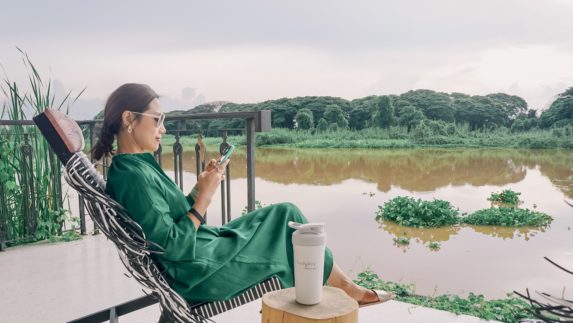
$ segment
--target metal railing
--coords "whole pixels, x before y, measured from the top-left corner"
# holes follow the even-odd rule
[[[172,134],[176,137],[173,146],[173,156],[174,182],[183,190],[183,147],[180,141],[182,133],[190,132],[186,128],[186,123],[198,120],[233,119],[241,119],[245,121],[247,168],[247,210],[252,211],[255,207],[255,132],[271,131],[271,114],[269,110],[248,112],[235,112],[207,113],[173,116],[166,117],[166,122],[177,123],[176,130],[168,130],[167,134]],[[36,207],[36,202],[39,197],[35,189],[33,160],[34,156],[33,146],[29,142],[31,135],[41,136],[32,120],[13,121],[9,120],[0,120],[0,127],[19,126],[34,126],[33,130],[23,134],[24,142],[20,148],[21,155],[19,169],[22,182],[18,183],[22,191],[22,212],[20,221],[25,222],[25,236],[11,237],[9,230],[10,222],[14,218],[8,216],[6,186],[0,179],[0,251],[6,248],[8,244],[13,244],[33,239],[38,222]],[[55,210],[63,206],[61,172],[62,165],[50,149],[49,156],[51,160],[50,183],[53,194],[50,203]],[[228,164],[226,179],[221,185],[221,224],[231,221],[231,172]],[[77,122],[85,133],[88,149],[95,143],[97,132],[102,120],[83,120]],[[206,166],[205,162],[206,148],[202,143],[202,131],[199,127],[197,134],[197,144],[195,145],[196,171],[197,176]],[[84,202],[80,195],[78,202],[79,216],[79,227],[70,230],[79,230],[81,234],[86,234],[86,218]],[[219,129],[222,136],[222,141],[219,147],[220,152],[225,150],[228,144],[227,129]],[[161,145],[154,155],[160,166],[163,167],[162,153],[165,148]],[[107,168],[110,162],[110,158],[100,161],[103,176],[107,179]],[[0,160],[7,157],[5,152],[0,151]],[[62,232],[63,221],[60,226],[59,234]],[[92,162],[97,162],[91,157]]]

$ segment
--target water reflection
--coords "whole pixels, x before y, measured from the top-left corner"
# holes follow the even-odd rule
[[[428,244],[431,242],[437,242],[439,243],[448,241],[452,237],[457,235],[462,227],[467,227],[471,228],[476,232],[496,238],[507,239],[522,238],[526,241],[528,241],[539,233],[545,232],[548,227],[520,227],[484,226],[462,225],[447,226],[435,228],[416,228],[403,226],[392,221],[384,220],[379,220],[379,229],[382,229],[397,238],[406,237],[410,238],[410,242],[415,242],[423,244]],[[408,249],[409,245],[405,245],[395,244],[404,250]]]
[[[517,228],[513,227],[489,226],[468,226],[477,232],[491,236],[495,238],[500,238],[504,240],[518,238],[522,238],[527,241],[534,237],[539,233],[542,233],[546,231],[547,227],[521,227]]]
[[[329,185],[337,184],[349,179],[358,179],[377,184],[378,191],[387,192],[394,186],[414,192],[426,192],[450,185],[460,186],[465,185],[480,186],[489,185],[500,186],[519,182],[524,179],[528,169],[537,169],[552,181],[562,181],[573,176],[573,152],[557,150],[467,149],[399,149],[395,150],[333,149],[269,149],[259,148],[256,154],[256,176],[275,183],[294,184]],[[239,150],[234,154],[231,165],[232,178],[246,178],[246,153]],[[184,170],[194,172],[195,168],[194,152],[188,151],[184,153]],[[173,170],[173,153],[166,153],[163,157],[163,168]],[[560,185],[561,191],[573,199],[570,185]],[[219,156],[212,153],[211,158]]]
[[[448,241],[451,237],[457,235],[460,229],[460,226],[448,226],[436,228],[417,228],[402,226],[392,221],[380,220],[378,223],[380,228],[396,237],[406,236],[410,238],[412,243],[412,239],[419,243],[440,242]]]

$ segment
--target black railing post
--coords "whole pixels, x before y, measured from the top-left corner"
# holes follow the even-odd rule
[[[229,163],[227,164],[225,172],[226,174],[225,181],[221,181],[221,192],[222,224],[224,224],[231,221],[231,201],[230,178],[230,167],[231,159],[229,159]],[[224,130],[222,138],[224,139],[219,148],[220,155],[222,155],[226,152],[230,145],[227,141],[228,137],[227,130]]]
[[[59,199],[59,193],[58,193],[61,189],[61,181],[59,167],[58,159],[51,148],[49,151],[49,156],[51,172],[51,189],[52,205],[51,209],[54,211],[59,211],[61,202]],[[62,233],[64,223],[64,219],[62,219],[58,228],[58,234],[61,235]]]
[[[103,176],[106,181],[107,179],[107,171],[109,166],[108,157],[104,157],[102,158],[102,162],[103,168],[102,166]]]
[[[96,140],[96,122],[91,122],[89,123],[90,139],[90,151],[92,147],[93,147]],[[81,234],[86,234],[86,227],[85,212],[84,210],[80,208],[80,222],[82,222],[82,217],[83,219],[83,228],[84,232]],[[96,235],[100,233],[98,226],[97,228],[97,223],[93,222],[93,234]],[[93,164],[97,163],[94,157],[91,153],[89,157],[92,164]],[[102,172],[105,172],[105,168],[106,167],[102,166]]]
[[[80,235],[86,235],[87,233],[86,225],[86,221],[85,202],[82,195],[79,195],[78,201],[79,203],[79,207],[80,229]],[[88,136],[89,141],[89,145],[90,151],[95,141],[95,123],[88,123],[89,138]],[[89,157],[91,162],[96,163],[91,153]]]
[[[79,208],[80,228],[80,234],[82,235],[86,235],[86,231],[85,210],[85,204],[84,200],[80,194],[79,197]]]
[[[27,236],[31,236],[35,234],[35,223],[38,222],[34,220],[36,212],[34,191],[34,178],[32,164],[33,166],[32,157],[32,147],[29,142],[29,134],[24,132],[24,142],[21,147],[22,169],[21,177],[24,188],[23,204],[22,211],[23,211],[25,234]]]
[[[230,211],[229,209],[226,209],[226,196],[228,196],[227,192],[225,189],[225,182],[223,181],[222,180],[220,184],[221,188],[221,224],[225,224],[227,222],[227,218],[226,213]],[[223,142],[220,144],[219,149],[219,154],[222,156],[225,152],[228,147],[226,132],[223,135]]]
[[[162,169],[162,144],[160,143],[158,148],[157,151],[154,152],[154,156],[157,162]]]
[[[195,144],[196,160],[196,172],[197,180],[199,175],[203,170],[204,170],[206,165],[205,163],[207,149],[203,142],[203,138],[202,131],[200,128],[199,131],[196,146]]]
[[[5,190],[5,186],[4,182],[0,181],[0,251],[6,249],[6,245],[8,225],[7,221],[8,215],[7,202]],[[2,155],[0,155],[0,163],[2,163]]]
[[[246,127],[247,135],[247,208],[249,212],[253,211],[255,207],[255,118],[246,119],[247,123]]]
[[[202,131],[200,128],[199,131],[196,145],[195,145],[196,167],[196,177],[198,181],[199,175],[205,168],[206,166],[205,162],[207,149],[205,145],[202,140],[203,136],[202,135]],[[204,215],[204,218],[206,222],[207,220],[207,211]]]
[[[80,227],[80,234],[82,235],[86,235],[86,231],[85,206],[85,202],[82,195],[78,194],[79,211]],[[93,138],[94,124],[92,123],[88,125],[88,129],[89,133],[88,134],[89,144],[90,150],[92,146],[93,148]],[[90,157],[90,159],[93,164],[93,158],[90,153],[89,159]]]
[[[82,235],[86,235],[86,231],[85,210],[85,203],[82,195],[78,194],[79,213],[80,225],[80,234]],[[93,123],[92,123],[88,125],[88,136],[90,150],[92,146],[93,148],[93,127],[94,129]],[[91,155],[89,157],[93,164],[93,159]]]
[[[178,186],[179,184],[180,189],[183,189],[183,179],[182,158],[183,148],[180,142],[180,135],[179,131],[177,131],[176,136],[176,141],[173,146],[174,169],[175,182]]]
[[[226,167],[226,176],[225,181],[226,179],[227,200],[227,222],[231,222],[231,173],[231,169],[230,164],[231,166],[231,162],[229,159],[229,162]],[[225,131],[224,134],[224,142],[227,143],[228,135],[227,131]]]
[[[55,189],[55,196],[56,202],[54,205],[59,209],[63,208],[62,184],[61,182],[62,178],[62,172],[61,174],[62,166],[60,159],[54,154],[54,158],[53,159],[54,161],[55,179],[56,184]]]

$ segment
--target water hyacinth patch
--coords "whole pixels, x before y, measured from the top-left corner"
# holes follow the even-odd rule
[[[514,227],[527,226],[547,226],[553,219],[552,217],[544,213],[527,209],[522,209],[511,207],[491,207],[491,208],[479,210],[471,214],[462,220],[464,223],[474,225],[485,225],[508,226]]]
[[[379,209],[376,214],[377,221],[384,220],[390,220],[405,226],[422,228],[427,227],[437,227],[456,224],[459,223],[459,210],[455,209],[448,201],[440,200],[426,201],[419,199],[415,199],[411,197],[396,197],[386,202],[383,206],[379,206]]]
[[[520,194],[506,189],[505,193],[509,192],[512,194],[505,194],[503,199],[506,203],[502,206],[493,206],[489,208],[479,210],[465,217],[460,216],[459,210],[453,207],[449,202],[441,200],[425,201],[408,197],[396,197],[386,202],[383,206],[379,206],[376,216],[377,221],[389,220],[404,226],[420,228],[431,227],[438,227],[459,224],[516,227],[532,226],[541,227],[547,226],[554,218],[544,213],[533,210],[519,208],[516,206],[506,206],[508,200],[512,203],[519,203],[518,195]],[[502,194],[492,193],[492,196],[501,196]]]
[[[502,193],[497,193],[493,192],[488,199],[490,201],[495,204],[497,204],[503,206],[509,206],[516,207],[518,206],[520,202],[519,197],[521,194],[520,192],[516,192],[510,189],[506,189],[501,192]]]

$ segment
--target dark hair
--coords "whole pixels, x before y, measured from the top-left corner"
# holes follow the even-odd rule
[[[95,160],[105,157],[113,155],[112,149],[115,136],[118,134],[122,126],[122,113],[127,110],[137,112],[144,112],[147,108],[148,104],[154,99],[159,97],[152,88],[144,84],[129,83],[122,85],[112,92],[107,101],[104,110],[104,114],[103,125],[98,140],[95,145],[91,148],[90,152]],[[142,116],[136,115],[136,120]]]

